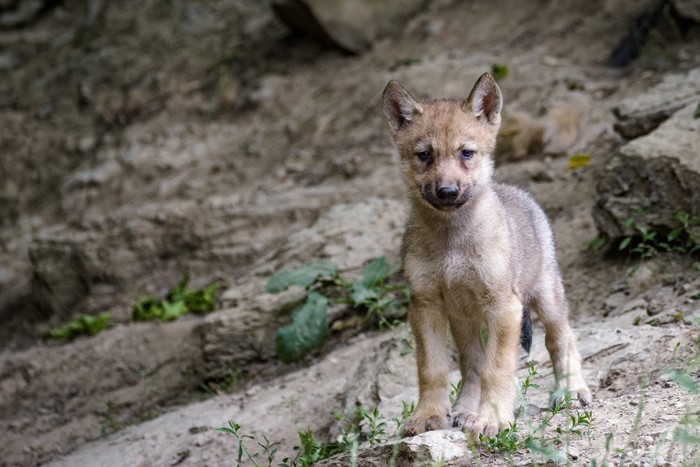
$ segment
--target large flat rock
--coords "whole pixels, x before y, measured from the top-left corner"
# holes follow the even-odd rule
[[[628,139],[634,138],[648,133],[656,128],[678,110],[691,103],[699,104],[700,100],[700,67],[686,73],[666,75],[661,82],[644,93],[625,99],[613,109],[618,121],[615,125],[616,130]]]
[[[396,29],[394,25],[399,24],[418,11],[426,2],[422,0],[385,0],[381,1],[363,0],[274,0],[273,8],[278,17],[293,29],[322,42],[328,43],[348,52],[359,53],[369,49],[376,39]]]

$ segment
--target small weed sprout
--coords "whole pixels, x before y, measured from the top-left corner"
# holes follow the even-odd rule
[[[528,362],[528,373],[521,385],[520,398],[520,406],[516,414],[515,420],[495,437],[480,437],[481,442],[490,451],[502,453],[509,453],[526,448],[539,455],[547,461],[562,462],[566,461],[566,451],[561,450],[561,447],[567,445],[572,437],[584,438],[588,435],[593,419],[591,410],[578,410],[575,405],[576,402],[568,390],[561,390],[554,394],[555,403],[550,413],[545,414],[537,424],[526,418],[526,424],[524,429],[519,421],[526,415],[526,398],[528,391],[532,388],[540,388],[533,380],[540,375],[532,362]],[[560,423],[551,430],[555,419],[558,415],[563,415],[566,421]]]
[[[451,382],[450,400],[452,405],[454,405],[462,389],[463,385],[463,381],[461,380],[456,384],[452,384]]]

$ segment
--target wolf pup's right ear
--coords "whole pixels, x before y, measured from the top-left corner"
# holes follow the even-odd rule
[[[484,117],[489,124],[495,125],[499,125],[501,120],[500,112],[501,114],[503,100],[500,88],[493,77],[488,73],[484,73],[477,81],[468,98],[462,103],[462,109],[467,113],[471,113],[478,118]]]
[[[407,125],[411,123],[415,118],[423,113],[423,108],[415,100],[408,91],[397,82],[392,80],[387,85],[383,93],[383,110],[387,121],[393,133],[396,134]]]

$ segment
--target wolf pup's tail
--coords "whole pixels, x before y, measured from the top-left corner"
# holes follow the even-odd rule
[[[525,351],[529,354],[531,348],[532,342],[532,325],[530,312],[529,308],[524,308],[523,311],[520,340],[521,345]]]

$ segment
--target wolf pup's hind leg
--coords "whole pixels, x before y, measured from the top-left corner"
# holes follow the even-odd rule
[[[569,311],[563,286],[557,273],[557,278],[543,282],[531,305],[541,319],[545,329],[545,344],[552,362],[557,388],[567,388],[571,392],[571,396],[583,406],[591,405],[592,399],[591,392],[584,380],[581,364],[581,359],[576,342],[576,338],[568,322]]]

